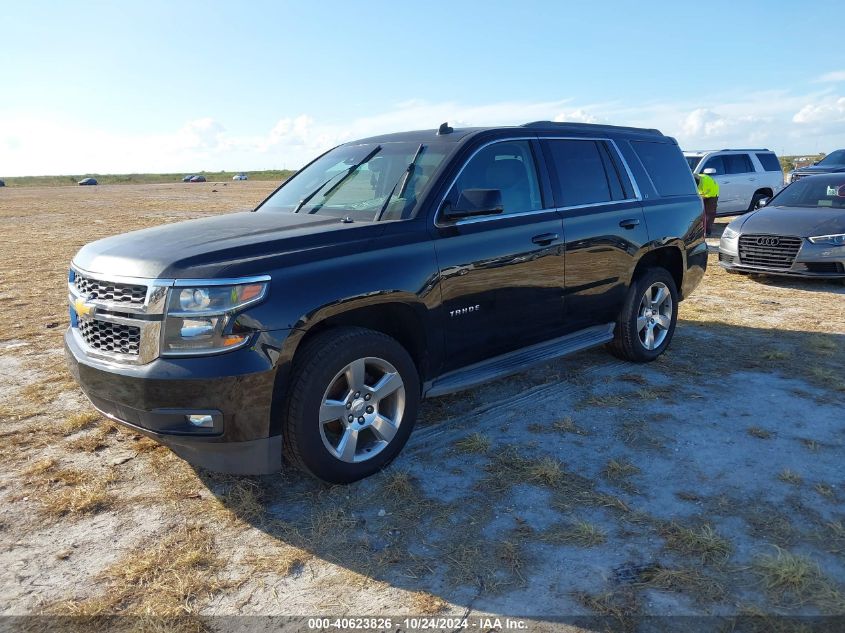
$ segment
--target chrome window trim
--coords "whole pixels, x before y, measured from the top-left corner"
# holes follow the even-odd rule
[[[449,184],[443,196],[439,201],[434,217],[433,224],[435,228],[444,228],[517,217],[536,215],[542,213],[555,212],[629,203],[643,201],[641,191],[627,161],[614,140],[606,137],[536,136],[521,136],[495,139],[487,142],[478,147],[464,162],[458,172]],[[578,140],[608,143],[613,148],[631,183],[634,190],[634,197],[614,201],[557,207],[550,207],[537,210],[509,214],[482,216],[460,220],[452,223],[443,223],[439,221],[440,210],[445,200],[468,164],[482,150],[489,146],[497,143],[515,141],[531,141],[534,140]]]

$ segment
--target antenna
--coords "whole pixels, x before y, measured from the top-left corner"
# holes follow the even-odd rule
[[[452,133],[454,131],[453,128],[448,125],[448,122],[445,122],[440,125],[438,130],[437,135],[444,135]]]

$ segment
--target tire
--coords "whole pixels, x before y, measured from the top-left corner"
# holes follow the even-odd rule
[[[420,398],[420,382],[414,362],[406,350],[393,338],[372,330],[350,327],[327,330],[307,341],[294,359],[282,426],[284,456],[289,463],[316,478],[329,483],[350,483],[371,475],[386,467],[403,448],[415,424]]]
[[[674,279],[665,268],[649,268],[633,281],[617,321],[614,340],[609,344],[610,351],[619,358],[635,362],[651,362],[664,352],[670,343],[676,327],[678,310],[678,294]],[[662,289],[668,293],[668,300],[662,299],[660,303],[646,302],[646,295],[648,291],[650,299],[659,298],[657,292]],[[651,348],[648,347],[648,329],[652,330]],[[641,329],[642,323],[641,318],[646,320],[645,329]],[[656,305],[657,311],[652,314]]]

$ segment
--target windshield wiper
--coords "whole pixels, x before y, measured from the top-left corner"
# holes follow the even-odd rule
[[[401,181],[402,185],[399,190],[398,197],[402,198],[412,177],[415,170],[417,161],[425,149],[425,145],[421,144],[412,159],[391,190],[374,221],[379,221],[386,210],[394,194]]]
[[[332,176],[324,182],[317,188],[300,201],[294,209],[292,213],[297,213],[318,193],[327,185],[340,175],[343,177],[325,193],[324,197],[330,195],[352,172],[371,159],[377,153],[381,150],[381,146],[378,146],[373,150],[360,161],[354,165],[350,167],[344,172],[340,172]],[[309,214],[314,213],[319,209],[319,206],[309,212]]]
[[[344,172],[342,177],[329,188],[323,195],[323,200],[327,199],[344,181],[362,165],[370,160],[382,149],[381,146],[377,146],[357,163],[353,165]],[[313,215],[322,207],[324,203],[321,202],[310,209],[308,213]],[[317,191],[321,190],[324,185],[329,183],[325,183]],[[297,210],[302,207],[300,205]]]

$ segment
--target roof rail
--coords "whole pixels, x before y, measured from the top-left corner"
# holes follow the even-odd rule
[[[772,151],[767,148],[725,148],[717,151],[748,151],[750,152],[767,151],[765,152]]]
[[[590,130],[600,128],[641,133],[649,133],[664,136],[659,130],[655,129],[641,128],[621,126],[575,122],[536,121],[521,124],[521,127],[532,128],[553,128],[557,127],[576,128],[582,128],[586,130]]]

